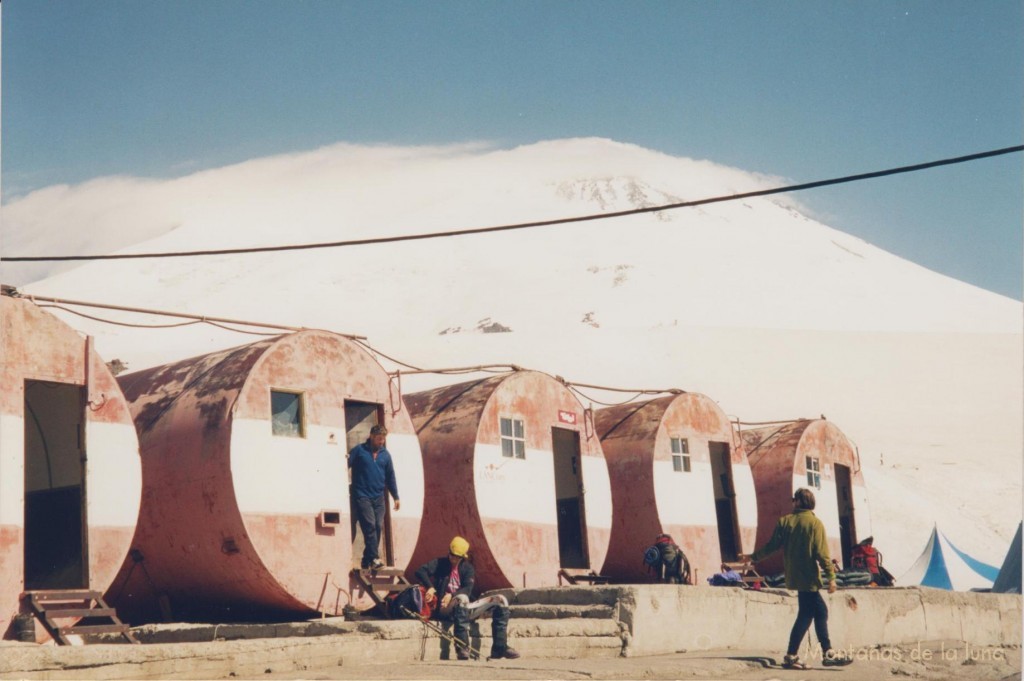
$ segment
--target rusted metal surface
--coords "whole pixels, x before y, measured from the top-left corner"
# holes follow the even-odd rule
[[[751,463],[757,495],[759,520],[756,541],[757,548],[763,546],[769,539],[779,518],[791,512],[793,492],[800,487],[809,487],[816,495],[816,514],[825,521],[831,557],[841,561],[841,546],[836,524],[829,520],[838,514],[838,502],[835,485],[835,464],[850,467],[852,488],[866,497],[865,483],[856,449],[839,428],[827,420],[813,419],[739,431]],[[822,489],[816,489],[807,483],[806,456],[819,458],[821,468]],[[781,553],[777,553],[758,564],[761,573],[777,573],[782,571]],[[868,536],[867,528],[857,529],[860,536]]]
[[[743,449],[734,441],[733,430],[726,414],[709,397],[696,393],[685,393],[597,410],[594,421],[609,467],[613,505],[613,523],[608,555],[601,573],[623,582],[644,582],[654,580],[642,563],[643,552],[660,533],[670,534],[686,553],[701,580],[717,571],[723,559],[720,548],[710,461],[712,442],[728,445],[737,495],[739,541],[743,549],[749,551],[756,531],[752,482]],[[677,472],[672,469],[672,437],[688,440],[691,472]]]
[[[609,523],[600,519],[609,498],[605,465],[597,437],[587,429],[582,405],[565,386],[546,374],[530,371],[515,372],[405,396],[419,436],[424,458],[426,496],[422,527],[409,569],[447,552],[448,543],[455,534],[465,537],[470,543],[480,589],[555,585],[561,564],[557,523],[552,427],[579,434],[580,462],[587,492],[584,496],[586,558],[595,569],[602,566],[609,542]],[[524,460],[500,457],[500,418],[517,418],[524,422],[526,454]]]
[[[87,338],[27,299],[0,296],[0,429],[5,430],[0,441],[6,449],[0,453],[0,498],[6,500],[0,509],[0,634],[10,637],[12,617],[19,611],[19,596],[24,589],[25,417],[25,381],[41,381],[85,387],[83,410],[85,430],[89,435],[84,484],[87,553],[84,567],[89,589],[102,592],[109,587],[130,546],[139,507],[140,487],[138,445],[127,403],[113,375],[87,342]]]
[[[135,415],[143,450],[144,502],[133,547],[136,552],[123,566],[111,593],[132,622],[161,620],[169,609],[174,619],[224,620],[334,613],[353,599],[349,580],[352,547],[346,465],[345,400],[389,405],[389,379],[382,367],[358,345],[339,335],[321,331],[303,331],[121,377]],[[403,511],[393,516],[395,553],[400,561],[409,559],[422,506],[422,463],[413,428],[405,409],[383,408],[390,448],[395,458]],[[290,438],[272,435],[271,390],[285,390],[302,395],[304,437]],[[324,527],[319,523],[320,511],[338,512],[341,524]],[[401,458],[392,446],[390,438],[403,439]]]

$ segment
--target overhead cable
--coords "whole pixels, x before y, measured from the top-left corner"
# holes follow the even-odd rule
[[[617,218],[643,214],[799,191],[918,171],[1024,151],[1024,144],[1011,147],[883,170],[775,188],[612,212],[488,227],[330,242],[243,248],[149,253],[133,253],[94,255],[30,256],[0,257],[0,262],[85,261],[165,258],[244,254],[349,247],[462,236],[518,230]]]

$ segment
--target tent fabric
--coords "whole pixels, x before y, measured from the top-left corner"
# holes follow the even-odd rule
[[[1003,593],[1013,593],[1020,594],[1022,590],[1022,572],[1021,568],[1022,558],[1022,524],[1019,524],[1016,534],[992,588],[992,592]]]
[[[910,569],[896,583],[900,585],[919,585],[948,590],[962,591],[991,588],[999,573],[999,569],[976,559],[957,548],[938,530],[936,525],[922,554]]]

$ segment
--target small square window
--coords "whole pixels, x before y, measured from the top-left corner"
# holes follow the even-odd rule
[[[279,391],[271,391],[272,431],[273,435],[287,437],[304,437],[303,426],[302,394]]]
[[[684,438],[674,438],[670,438],[674,472],[690,472],[691,468],[691,463],[688,448],[688,440]]]
[[[502,456],[512,458],[525,459],[525,427],[522,419],[505,418],[503,417],[499,419],[500,423],[500,436]]]
[[[807,456],[805,461],[806,467],[807,485],[819,489],[821,488],[820,471],[820,458]]]

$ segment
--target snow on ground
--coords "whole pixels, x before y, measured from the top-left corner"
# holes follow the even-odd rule
[[[369,336],[370,343],[390,355],[426,368],[512,362],[584,383],[639,388],[681,388],[711,395],[730,414],[747,421],[827,416],[858,444],[869,488],[876,542],[896,575],[915,560],[936,520],[954,543],[986,562],[1000,563],[1021,515],[1021,457],[1024,435],[1022,305],[914,265],[805,216],[791,199],[775,197],[536,230],[352,248],[253,255],[92,263],[65,272],[5,264],[2,279],[17,284],[47,272],[54,275],[26,288],[42,295],[321,328]],[[254,161],[164,182],[113,179],[38,192],[4,206],[5,252],[167,251],[326,241],[491,225],[629,209],[761,188],[780,182],[704,161],[677,158],[605,140],[557,140],[507,151],[473,147],[407,149],[342,146]],[[202,325],[173,330],[133,330],[65,315],[70,324],[96,336],[98,351],[136,369],[255,340]],[[409,376],[402,380],[407,392],[463,379]],[[64,237],[71,223],[91,239]],[[482,333],[483,327],[511,329],[503,333]]]

